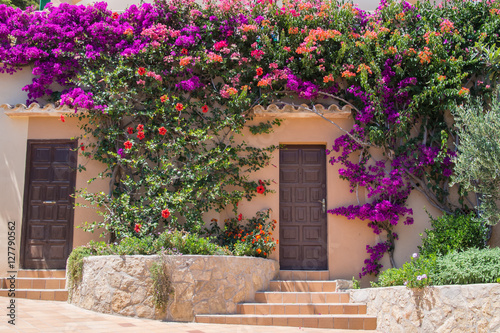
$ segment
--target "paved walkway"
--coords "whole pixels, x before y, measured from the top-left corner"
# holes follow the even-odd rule
[[[290,327],[234,325],[226,325],[166,322],[104,314],[82,309],[64,302],[48,301],[39,301],[24,299],[16,299],[16,326],[11,325],[7,322],[10,318],[6,316],[10,299],[5,297],[0,297],[0,332],[21,332],[25,333],[36,332],[67,332],[90,333],[107,332],[111,333],[140,332],[153,333],[157,332],[178,333],[283,333],[326,333],[369,332],[356,330],[339,330],[317,329]]]

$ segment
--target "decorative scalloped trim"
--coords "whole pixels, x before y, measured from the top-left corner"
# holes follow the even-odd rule
[[[9,104],[4,104],[0,105],[0,108],[3,108],[6,115],[10,117],[57,117],[63,114],[70,113],[74,113],[74,109],[72,109],[65,105],[56,107],[53,103],[49,103],[42,107],[37,103],[33,103],[28,106],[24,104],[19,104],[12,106]]]
[[[0,105],[0,108],[3,108],[6,115],[10,117],[44,117],[59,116],[66,113],[73,113],[74,110],[65,105],[56,107],[52,102],[42,107],[37,103],[33,103],[28,106],[24,104],[18,104],[14,106],[7,104]],[[273,117],[294,117],[301,118],[313,117],[318,116],[312,112],[307,110],[308,106],[304,104],[296,107],[291,105],[285,105],[281,108],[275,104],[271,104],[266,108],[259,104],[252,109],[255,116],[262,117],[268,116]],[[341,110],[337,105],[333,104],[326,108],[320,104],[316,104],[315,107],[317,111],[327,118],[348,118],[351,114],[351,106],[345,105]]]
[[[309,111],[309,106],[305,104],[298,106],[294,106],[287,104],[281,108],[275,104],[271,104],[266,108],[260,105],[255,106],[253,109],[254,115],[264,117],[264,116],[279,117],[293,117],[300,118],[313,117],[318,116],[313,112]],[[320,104],[313,105],[319,113],[328,118],[346,118],[350,116],[352,108],[348,105],[345,105],[341,110],[337,105],[333,104],[326,108]]]

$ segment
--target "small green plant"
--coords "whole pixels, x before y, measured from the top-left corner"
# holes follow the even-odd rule
[[[488,227],[478,220],[473,213],[467,215],[459,214],[446,214],[435,219],[431,217],[431,223],[432,229],[425,229],[426,236],[422,238],[422,246],[419,248],[421,256],[425,257],[432,254],[443,255],[453,251],[463,251],[469,248],[485,248],[488,236]]]
[[[360,289],[360,281],[358,280],[353,276],[352,279],[352,289]]]
[[[235,243],[233,253],[237,256],[251,256],[254,251],[250,243],[239,241]]]
[[[174,291],[172,287],[169,279],[165,270],[165,264],[162,256],[160,256],[161,260],[152,264],[149,270],[151,275],[152,282],[153,296],[153,300],[155,307],[163,311],[166,309],[170,295],[172,295]]]

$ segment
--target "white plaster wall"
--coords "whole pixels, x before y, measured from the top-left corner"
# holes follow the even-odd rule
[[[27,99],[27,92],[23,91],[22,92],[22,88],[31,82],[33,77],[31,67],[25,66],[20,70],[13,74],[0,73],[0,105],[9,104],[13,106],[17,104],[25,104]]]

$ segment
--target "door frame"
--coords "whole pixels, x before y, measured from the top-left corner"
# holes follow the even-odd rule
[[[280,144],[280,150],[288,147],[293,148],[312,148],[323,149],[325,150],[324,161],[324,189],[325,211],[324,215],[325,217],[325,244],[326,266],[325,270],[329,270],[329,252],[328,231],[329,227],[328,222],[328,215],[326,205],[328,201],[327,199],[328,195],[328,179],[327,175],[328,171],[327,167],[326,150],[326,143],[287,143],[285,144]],[[281,215],[281,189],[280,191],[281,182],[278,187],[278,210]],[[279,153],[279,169],[281,169],[281,159]],[[280,249],[280,254],[278,260],[280,263],[282,254]],[[294,268],[293,270],[305,270],[307,269],[301,268]],[[280,225],[280,230],[279,234],[281,235],[281,222]],[[282,243],[280,242],[280,248]],[[281,178],[281,171],[280,176]]]
[[[31,148],[33,144],[54,144],[58,143],[67,144],[71,144],[76,151],[78,148],[78,140],[66,139],[28,139],[27,142],[26,161],[25,170],[25,180],[23,198],[23,209],[22,218],[21,235],[20,258],[20,268],[25,269],[25,249],[28,230],[28,219],[30,191],[31,163],[32,162],[31,153]],[[74,208],[70,215],[68,238],[66,241],[69,246],[69,250],[73,248],[74,221]],[[76,173],[77,169],[75,169],[70,185],[73,189],[73,194],[75,193],[76,185]],[[74,196],[70,196],[70,203],[74,207],[75,201]],[[77,159],[77,163],[76,168],[78,165],[78,156]],[[37,269],[43,269],[42,267]]]

